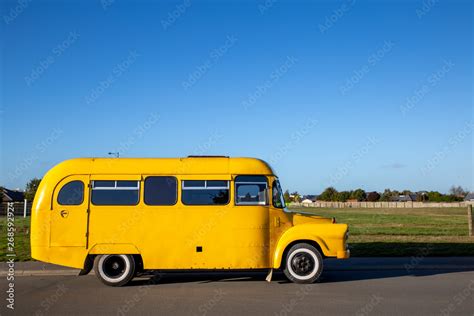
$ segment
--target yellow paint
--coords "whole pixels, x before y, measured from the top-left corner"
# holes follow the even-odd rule
[[[174,158],[152,159],[83,158],[65,161],[52,168],[41,181],[32,208],[31,239],[32,257],[38,260],[82,269],[87,255],[104,254],[141,254],[145,269],[237,269],[280,268],[285,248],[297,241],[309,241],[317,244],[325,256],[343,259],[349,257],[345,237],[348,228],[346,224],[333,224],[332,219],[293,213],[274,207],[271,202],[273,181],[277,179],[272,169],[263,161],[251,158]],[[89,182],[95,180],[140,180],[140,202],[134,206],[96,206],[90,203]],[[230,203],[222,206],[187,206],[181,203],[181,180],[230,180]],[[263,175],[267,177],[269,188],[269,205],[238,206],[234,204],[234,178],[238,175]],[[144,203],[143,180],[150,175],[171,175],[178,179],[178,202],[173,206],[149,206]],[[64,206],[57,203],[58,192],[65,184],[79,179],[85,184],[84,201],[80,206]],[[197,252],[195,247],[202,247],[202,252]]]

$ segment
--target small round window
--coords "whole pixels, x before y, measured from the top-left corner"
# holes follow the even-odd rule
[[[78,205],[82,204],[84,196],[84,185],[82,181],[75,180],[77,181],[72,181],[63,186],[59,192],[57,200],[60,205]]]

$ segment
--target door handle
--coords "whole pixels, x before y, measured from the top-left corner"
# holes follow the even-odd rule
[[[68,217],[69,212],[66,210],[61,210],[60,213],[61,217],[66,218]]]

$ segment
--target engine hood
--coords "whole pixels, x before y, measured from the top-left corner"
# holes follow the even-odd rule
[[[291,212],[293,225],[306,224],[306,223],[323,224],[328,224],[335,223],[335,218],[328,218],[317,215],[310,213],[295,211],[288,211]]]

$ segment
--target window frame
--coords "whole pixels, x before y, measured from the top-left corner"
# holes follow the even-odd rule
[[[178,185],[178,181],[177,177],[173,176],[163,175],[149,175],[144,178],[143,183],[143,203],[148,206],[157,207],[167,207],[176,205],[178,202],[179,194]],[[158,204],[160,205],[154,204],[148,204],[146,201],[146,180],[149,178],[155,178],[157,177],[168,178],[172,178],[176,181],[175,190],[175,200],[173,204]]]
[[[141,187],[141,181],[139,180],[133,180],[123,179],[113,180],[93,179],[95,180],[91,180],[91,184],[90,203],[95,206],[115,206],[123,207],[132,206],[136,206],[140,203]],[[137,200],[135,204],[97,204],[93,202],[93,191],[121,191],[123,190],[127,190],[129,191],[133,190],[137,190],[138,192]],[[118,187],[117,184],[118,181],[130,181],[137,182],[137,186],[135,187]],[[95,186],[95,182],[99,182],[102,181],[114,181],[114,187],[97,187]]]
[[[269,186],[268,179],[266,176],[262,175],[239,175],[234,178],[234,205],[237,206],[268,206],[270,205],[269,198]],[[238,202],[238,194],[237,185],[240,184],[255,184],[257,185],[261,184],[265,184],[265,200],[263,204],[260,202]],[[265,182],[253,181],[237,181],[237,180],[239,176],[253,177],[265,177],[266,181]]]
[[[180,201],[183,205],[188,206],[216,206],[216,207],[229,205],[229,204],[231,200],[231,193],[230,184],[231,180],[213,179],[202,180],[200,179],[181,179],[181,197]],[[228,198],[226,203],[224,204],[188,204],[183,201],[183,191],[185,191],[186,190],[190,190],[188,191],[195,190],[228,190]],[[224,187],[208,187],[207,185],[207,181],[226,181],[228,186]],[[185,187],[184,184],[185,181],[204,181],[204,186],[196,187]]]
[[[91,189],[94,190],[136,190],[134,189],[140,190],[140,181],[138,180],[91,180],[92,184]],[[99,182],[101,181],[105,181],[109,182],[113,181],[115,186],[113,187],[97,187],[95,186],[95,182]],[[135,187],[122,187],[117,186],[117,182],[120,182],[118,181],[129,182],[137,182],[137,186]]]
[[[204,189],[207,190],[221,190],[225,189],[229,190],[230,189],[229,180],[181,180],[182,184],[181,190],[202,190]],[[207,182],[209,181],[225,181],[227,182],[227,186],[225,187],[218,187],[210,186],[212,187],[207,186]],[[204,186],[186,187],[184,186],[184,182],[186,181],[204,181]]]
[[[84,203],[85,195],[85,190],[86,186],[84,182],[81,180],[72,180],[62,185],[57,194],[56,201],[57,204],[61,206],[79,206],[83,204]],[[60,203],[59,198],[61,192],[65,187],[74,182],[80,182],[82,185],[82,195],[81,202],[78,204],[64,204]]]

